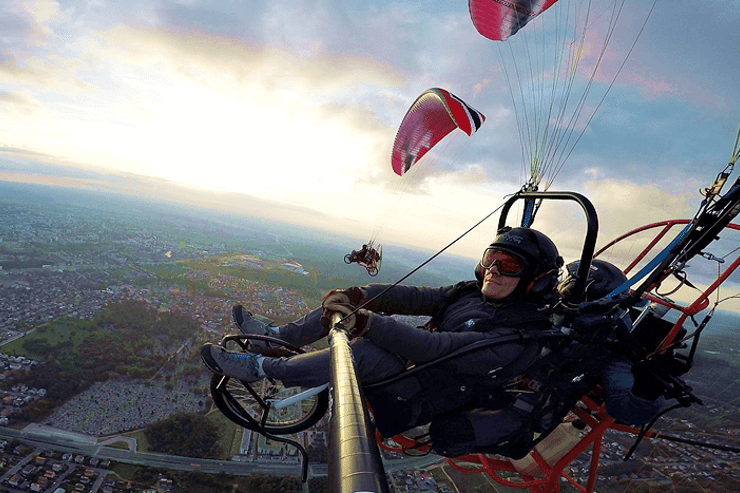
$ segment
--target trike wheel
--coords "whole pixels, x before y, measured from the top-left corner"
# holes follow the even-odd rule
[[[216,406],[228,419],[245,428],[259,432],[264,431],[274,435],[290,434],[305,430],[316,424],[324,415],[328,408],[328,389],[308,389],[296,387],[284,387],[281,382],[267,378],[248,383],[234,378],[216,374],[211,379],[210,392]],[[222,341],[222,345],[236,342],[243,349],[248,343],[248,339],[255,336],[240,336],[228,336]],[[296,354],[304,351],[282,342],[282,345]],[[305,390],[306,394],[295,398]],[[270,342],[275,343],[276,339],[270,338]]]
[[[346,254],[344,257],[344,262],[347,264],[351,264],[352,262],[352,255],[350,254]]]

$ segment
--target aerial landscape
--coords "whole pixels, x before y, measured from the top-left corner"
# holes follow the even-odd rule
[[[270,445],[261,438],[230,423],[214,408],[208,392],[209,376],[196,353],[201,344],[235,331],[229,319],[230,306],[238,301],[276,322],[290,321],[318,304],[323,293],[332,287],[386,280],[369,278],[363,269],[342,263],[342,254],[353,245],[349,238],[329,242],[319,233],[276,224],[263,225],[251,218],[223,215],[205,210],[184,210],[169,204],[57,187],[2,185],[0,251],[0,289],[2,293],[2,409],[0,417],[3,455],[0,482],[4,491],[53,491],[58,487],[84,492],[145,491],[156,487],[164,491],[220,491],[225,482],[243,485],[244,491],[268,491],[269,477],[291,477],[292,488],[298,488],[299,459],[291,447]],[[738,487],[736,454],[671,442],[643,443],[630,461],[621,461],[633,438],[616,433],[607,440],[600,470],[599,491],[640,491],[666,484],[676,492],[695,484],[713,484],[712,491],[733,491]],[[737,446],[740,348],[737,318],[728,313],[703,342],[704,353],[689,378],[706,405],[670,414],[658,425],[662,431]],[[407,491],[449,491],[471,479],[440,467],[439,458],[406,465],[398,455],[387,457],[387,471],[398,484],[410,477],[423,487]],[[473,260],[449,256],[437,260],[450,274],[446,276],[430,272],[408,282],[439,286],[470,277]],[[301,438],[310,450],[312,482],[325,478],[325,426],[321,424]],[[383,275],[398,278],[429,253],[386,247],[403,261],[386,260]],[[587,471],[587,454],[571,464],[572,475]],[[156,462],[145,455],[153,452],[163,454]]]
[[[738,1],[592,0],[279,1],[157,0],[22,0],[0,5],[0,492],[87,493],[350,493],[572,493],[736,493],[740,488],[740,182],[734,171],[740,159],[740,34]],[[304,334],[278,349],[274,328],[320,308],[301,328],[324,330],[317,341]],[[368,299],[372,283],[405,286]],[[366,376],[393,368],[392,382]],[[276,372],[290,366],[300,384]],[[396,393],[405,383],[424,390]],[[479,339],[469,346],[452,348],[466,338]]]

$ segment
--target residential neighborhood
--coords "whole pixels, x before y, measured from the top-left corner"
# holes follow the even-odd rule
[[[37,424],[97,439],[147,428],[178,413],[202,414],[214,411],[208,392],[210,375],[202,368],[196,349],[205,341],[215,341],[236,330],[229,318],[232,304],[242,303],[259,316],[282,322],[298,318],[320,299],[316,270],[310,267],[311,260],[295,253],[301,250],[273,235],[242,231],[231,238],[228,226],[179,217],[138,213],[126,216],[109,209],[91,209],[77,205],[32,207],[10,200],[0,200],[0,361],[0,428],[26,427],[26,411],[43,412]],[[29,340],[48,348],[68,324],[89,322],[111,307],[131,302],[153,314],[177,314],[193,323],[190,333],[155,334],[145,356],[162,364],[153,372],[133,379],[126,364],[118,364],[116,377],[86,383],[81,391],[65,397],[50,408],[37,408],[56,389],[15,382],[33,377],[50,359],[44,352],[29,358]],[[602,491],[616,482],[683,484],[695,481],[723,481],[740,475],[736,453],[700,448],[683,443],[645,440],[631,461],[622,461],[634,438],[610,432],[603,446],[598,479]],[[142,486],[112,478],[110,464],[97,458],[28,446],[20,441],[0,440],[0,490],[15,493],[34,491],[49,493],[146,491]],[[663,417],[660,426],[684,437],[701,437],[721,443],[725,437],[731,441],[740,428],[732,401],[711,396],[697,414]],[[274,465],[296,469],[300,462],[295,450],[245,430],[233,439],[240,444],[227,459],[240,463]],[[453,492],[455,483],[440,475],[442,470],[409,470],[399,466],[387,475],[394,492]],[[326,447],[329,438],[320,426],[295,437],[306,446]],[[576,480],[586,480],[590,466],[590,454],[584,452],[567,469]],[[82,347],[95,330],[111,331],[116,322],[106,319],[84,336],[68,334],[65,345]],[[160,477],[153,486],[160,492],[178,488],[171,478]],[[389,464],[403,459],[403,454],[383,452]],[[400,317],[412,325],[420,325],[417,317]]]

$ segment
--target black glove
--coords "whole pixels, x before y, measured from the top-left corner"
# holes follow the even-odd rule
[[[351,339],[364,335],[371,326],[373,316],[373,312],[363,309],[356,310],[352,305],[333,302],[324,307],[321,319],[321,323],[324,328],[328,330],[331,325],[331,318],[336,313],[340,314],[343,319],[341,323],[348,332]]]

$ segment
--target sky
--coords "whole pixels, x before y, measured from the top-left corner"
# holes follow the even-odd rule
[[[540,78],[533,81],[505,59],[510,49],[477,33],[465,1],[186,1],[3,1],[0,7],[0,180],[120,190],[133,194],[152,194],[195,205],[201,202],[340,232],[351,236],[436,250],[442,248],[495,209],[530,177],[517,124],[526,120],[525,90],[545,83],[558,70],[543,64]],[[569,43],[581,65],[573,71],[574,101],[579,99],[603,44],[608,19],[623,5],[575,126],[577,145],[564,145],[566,158],[549,189],[583,192],[599,212],[600,244],[636,226],[673,217],[690,217],[702,199],[697,190],[708,186],[729,159],[740,122],[740,1],[708,0],[611,1],[562,0],[506,42],[537,47],[558,17],[589,27],[583,44]],[[455,130],[416,165],[419,171],[399,179],[390,168],[390,153],[398,126],[417,96],[433,86],[447,89],[487,116],[483,126],[471,137]],[[567,261],[576,258],[583,239],[584,222],[577,206],[549,207],[543,207],[534,226],[554,238]],[[474,258],[495,234],[497,214],[448,250]],[[542,121],[540,107],[533,96],[531,106]]]

